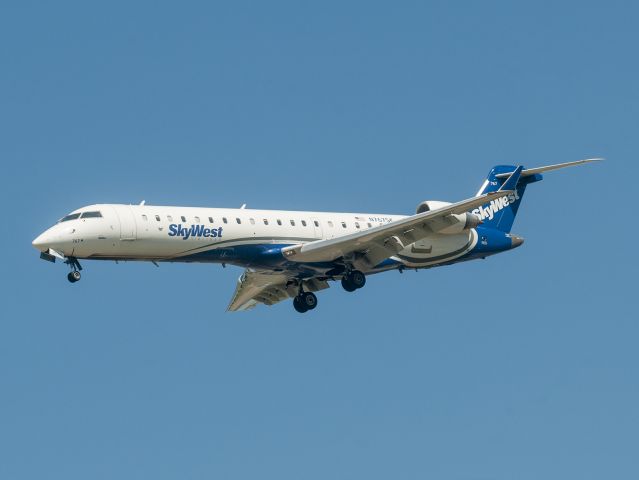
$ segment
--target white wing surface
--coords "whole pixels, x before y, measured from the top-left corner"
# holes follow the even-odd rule
[[[421,213],[381,226],[335,238],[315,241],[285,248],[281,251],[288,260],[296,262],[328,262],[341,258],[348,259],[356,266],[372,268],[383,260],[396,254],[402,250],[408,245],[426,237],[453,227],[460,222],[459,215],[464,214],[470,210],[513,192],[505,189],[486,194],[449,205],[439,209]],[[507,188],[511,186],[504,184]]]
[[[585,159],[576,161],[533,168],[527,169],[522,170],[521,175],[523,177],[545,172],[564,168],[594,162],[603,161],[603,158],[592,158],[590,159]],[[497,178],[504,178],[510,176],[511,173],[504,173],[496,175]]]
[[[295,297],[299,292],[299,288],[294,284],[289,282],[290,278],[283,274],[279,273],[260,272],[247,269],[239,278],[235,291],[227,310],[230,311],[238,311],[247,310],[255,307],[259,302],[270,306],[283,300]],[[313,292],[330,287],[326,281],[311,278],[303,281],[303,286],[304,290]]]

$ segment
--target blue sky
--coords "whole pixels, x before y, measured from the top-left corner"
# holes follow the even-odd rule
[[[636,433],[639,428],[638,327],[635,316],[637,220],[633,216],[639,107],[637,8],[629,3],[587,2],[320,2],[188,2],[17,2],[0,6],[0,153],[3,175],[1,197],[7,216],[0,238],[4,259],[0,332],[0,477],[14,479],[393,478],[490,479],[637,478]],[[492,165],[511,162],[534,166],[589,157],[605,156],[606,163],[553,173],[528,189],[513,230],[528,240],[522,248],[490,259],[428,271],[385,274],[369,278],[366,288],[351,295],[336,287],[321,293],[319,309],[300,317],[288,303],[243,314],[224,313],[240,270],[217,266],[86,263],[82,283],[69,285],[64,267],[39,261],[30,240],[64,214],[87,203],[110,202],[268,208],[409,213],[424,199],[459,200],[474,194]]]

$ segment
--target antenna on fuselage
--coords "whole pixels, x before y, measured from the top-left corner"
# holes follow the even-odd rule
[[[142,206],[146,205],[145,204],[145,200],[142,200],[139,205]]]
[[[245,203],[239,208],[241,209],[245,209],[246,207],[246,203]]]

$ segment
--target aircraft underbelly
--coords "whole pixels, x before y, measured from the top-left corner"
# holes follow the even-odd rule
[[[477,243],[477,232],[473,229],[466,232],[453,235],[434,235],[414,243],[398,253],[397,256],[404,264],[411,266],[421,267],[443,263],[453,260],[463,255],[472,249]]]

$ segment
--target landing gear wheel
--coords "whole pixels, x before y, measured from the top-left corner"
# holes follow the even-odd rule
[[[78,271],[73,271],[69,273],[67,277],[69,282],[74,283],[80,280],[81,276],[80,272]]]
[[[355,270],[353,271],[352,271],[349,277],[350,277],[350,283],[357,289],[364,287],[364,286],[366,282],[366,277],[361,271]]]
[[[311,292],[305,292],[300,295],[301,299],[301,302],[307,310],[311,310],[315,308],[317,305],[317,298],[315,294]]]
[[[351,282],[348,277],[343,277],[341,280],[342,288],[348,292],[353,292],[357,289]]]
[[[354,270],[342,278],[341,282],[344,289],[349,292],[352,292],[364,286],[366,282],[366,277],[360,270]]]
[[[302,292],[293,299],[293,305],[296,311],[300,313],[304,313],[315,308],[317,305],[317,297],[311,292]]]
[[[300,296],[296,296],[293,300],[293,305],[295,310],[300,313],[304,313],[308,311],[308,308],[305,307],[301,301]]]

